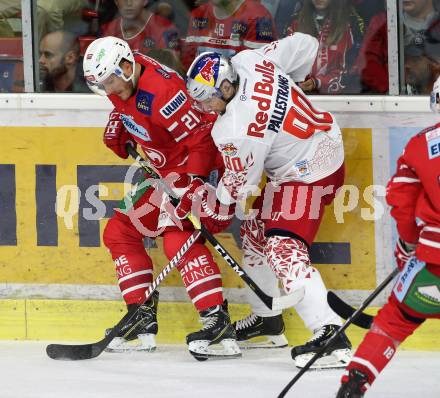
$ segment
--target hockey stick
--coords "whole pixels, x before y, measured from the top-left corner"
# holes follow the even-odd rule
[[[314,355],[286,386],[278,396],[278,398],[284,398],[288,392],[291,388],[299,379],[311,366],[317,359],[323,355],[327,348],[329,348],[332,344],[342,332],[346,330],[350,325],[362,312],[381,292],[393,279],[399,272],[399,271],[396,267],[385,279],[367,298],[361,305],[346,321],[338,330]]]
[[[327,300],[329,305],[335,313],[339,315],[342,319],[347,319],[357,310],[344,301],[338,296],[333,292],[329,291],[327,295]],[[357,326],[366,329],[370,328],[374,318],[374,316],[361,312],[358,316],[352,323]]]
[[[112,328],[109,334],[99,341],[94,343],[73,345],[57,344],[51,344],[47,346],[46,351],[49,357],[56,360],[81,360],[94,358],[101,354],[111,341],[118,335],[121,330],[135,315],[139,309],[139,306],[136,310],[127,312],[117,325]],[[201,230],[195,230],[179,251],[161,272],[147,289],[145,295],[143,302],[138,304],[145,303],[163,280],[179,262],[183,256],[201,235]]]
[[[279,297],[273,297],[266,294],[261,289],[251,278],[245,271],[233,258],[229,253],[211,233],[193,217],[189,217],[195,229],[199,229],[203,237],[209,241],[214,248],[227,263],[252,290],[269,309],[276,310],[280,310],[292,307],[300,301],[304,295],[304,288],[297,289],[290,294]],[[159,174],[150,163],[145,160],[129,143],[126,147],[127,151],[151,177],[157,180],[164,190],[170,196],[173,206],[178,203],[177,195],[173,192],[171,188],[164,183]]]
[[[333,292],[328,290],[327,297],[327,301],[331,309],[343,319],[347,319],[357,310],[344,301]],[[358,316],[352,323],[357,326],[366,329],[370,329],[374,316],[366,314],[362,312]]]

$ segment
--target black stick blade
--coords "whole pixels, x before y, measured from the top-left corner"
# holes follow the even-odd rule
[[[119,333],[125,324],[133,317],[137,310],[133,310],[126,313],[120,321],[111,330],[104,338],[99,341],[94,343],[73,345],[57,344],[51,344],[46,347],[46,352],[49,357],[56,360],[80,360],[91,359],[99,356],[110,343]]]
[[[49,357],[56,360],[80,360],[91,359],[97,357],[104,350],[107,345],[107,339],[105,339],[105,343],[102,339],[100,342],[90,344],[76,345],[53,344],[47,345],[46,352]]]
[[[347,319],[352,316],[356,309],[352,307],[345,302],[334,293],[328,290],[327,299],[328,303],[334,312],[344,319]],[[354,319],[352,323],[362,328],[366,329],[370,329],[374,317],[370,315],[366,314],[362,312]]]

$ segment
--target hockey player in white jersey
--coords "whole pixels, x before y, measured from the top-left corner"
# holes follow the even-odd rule
[[[204,111],[220,113],[212,131],[212,136],[223,157],[226,170],[216,191],[217,200],[222,204],[229,205],[229,214],[218,215],[219,221],[233,214],[235,203],[244,199],[256,190],[264,171],[269,181],[252,206],[257,217],[242,222],[241,233],[243,240],[244,268],[268,295],[279,296],[278,280],[287,294],[304,286],[306,295],[294,308],[313,334],[312,338],[302,346],[293,347],[292,354],[296,366],[302,367],[319,347],[332,336],[341,324],[341,320],[330,308],[326,300],[327,292],[318,270],[310,264],[309,250],[318,230],[325,206],[331,203],[344,178],[344,152],[340,129],[332,114],[316,109],[295,82],[303,81],[312,68],[318,47],[318,41],[310,35],[297,33],[256,50],[245,50],[228,60],[215,53],[205,53],[196,58],[188,72],[188,91]],[[266,335],[273,346],[287,345],[287,341],[283,335],[284,327],[280,311],[269,311],[249,289],[249,301],[252,307],[252,315],[235,323],[238,340],[248,340],[253,336]],[[351,344],[343,332],[329,353],[314,364],[318,368],[344,367],[349,361]],[[198,196],[205,210],[209,188],[198,181],[194,181],[177,210],[177,215],[184,216],[191,208],[191,200]]]

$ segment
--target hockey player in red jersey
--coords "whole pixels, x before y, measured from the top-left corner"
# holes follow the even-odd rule
[[[206,178],[216,166],[216,148],[210,136],[210,130],[215,117],[201,113],[193,106],[187,93],[184,80],[172,70],[141,54],[134,55],[125,41],[114,37],[96,39],[88,48],[84,58],[84,75],[92,90],[106,94],[115,107],[111,113],[104,134],[104,144],[122,158],[127,158],[126,144],[139,145],[163,178],[172,180],[173,186],[183,192],[193,177]],[[167,214],[166,209],[170,202],[165,199],[157,201],[157,191],[149,185],[141,184],[115,213],[108,222],[103,234],[103,242],[109,250],[115,263],[121,292],[127,306],[137,306],[152,281],[153,273],[153,262],[144,249],[143,240],[145,236],[162,236],[165,253],[171,260],[194,230],[189,220],[175,222]],[[178,267],[189,296],[202,317],[203,329],[187,336],[190,351],[198,360],[217,355],[234,357],[240,355],[226,306],[223,302],[221,275],[218,267],[208,249],[199,240],[187,252]],[[113,341],[109,349],[119,351],[128,349],[127,340],[138,338],[141,344],[136,349],[147,350],[155,347],[154,336],[157,332],[156,310],[158,293],[153,299],[143,305],[136,319],[127,326],[119,338]],[[208,218],[202,220],[205,226],[215,234],[216,228]],[[209,348],[208,344],[221,342],[224,348],[217,351]]]
[[[264,6],[255,0],[211,0],[192,11],[186,39],[182,51],[182,60],[185,67],[189,67],[195,56],[207,51],[215,51],[224,55],[230,57],[244,49],[251,48],[257,48],[277,38],[276,30],[272,16]]]
[[[408,337],[428,318],[440,318],[440,123],[425,129],[410,139],[397,163],[397,171],[388,183],[386,198],[391,208],[391,215],[395,219],[399,236],[394,253],[397,265],[401,272],[398,277],[388,301],[375,317],[371,328],[356,351],[341,380],[342,384],[336,398],[362,398],[365,392],[393,357],[399,345]],[[431,97],[431,107],[435,112],[440,113],[440,77],[434,85]]]

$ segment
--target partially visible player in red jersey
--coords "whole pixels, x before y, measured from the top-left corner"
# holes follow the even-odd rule
[[[397,265],[401,271],[388,301],[375,318],[372,326],[355,353],[342,378],[342,384],[336,398],[354,398],[363,397],[365,392],[392,358],[400,344],[409,336],[428,318],[440,318],[440,122],[424,130],[410,139],[397,163],[397,171],[388,184],[386,198],[391,208],[391,215],[396,220],[399,237],[395,251]],[[431,97],[431,109],[440,114],[440,77],[434,85]]]
[[[183,80],[177,73],[146,56],[132,53],[127,43],[115,37],[106,37],[95,40],[88,48],[84,58],[84,75],[91,89],[106,94],[115,107],[111,113],[104,135],[104,144],[122,158],[127,158],[126,144],[139,145],[164,179],[173,177],[173,185],[183,193],[193,177],[207,178],[211,171],[216,169],[217,150],[209,134],[215,117],[201,113],[192,105]],[[188,220],[171,219],[167,214],[167,201],[149,185],[143,184],[117,209],[104,230],[103,239],[115,262],[119,286],[127,306],[138,306],[152,281],[153,273],[153,262],[144,249],[143,240],[145,236],[154,237],[162,235],[165,254],[171,259],[193,232],[193,227]],[[219,269],[208,249],[202,242],[195,242],[177,266],[190,298],[201,315],[204,326],[202,330],[188,335],[187,340],[190,352],[198,359],[204,359],[210,356],[224,356],[235,357],[241,355],[235,340],[235,332],[231,324],[227,308],[223,303],[221,276]],[[112,343],[109,349],[119,351],[128,350],[127,340],[140,339],[139,350],[148,350],[155,347],[154,336],[157,332],[156,310],[157,294],[137,312],[137,316]],[[215,234],[218,225],[228,221],[213,220],[208,216],[201,219],[207,229]],[[221,342],[224,348],[216,351],[207,345]]]
[[[277,35],[275,25],[272,17],[268,10],[259,2],[254,0],[211,0],[192,11],[189,23],[187,35],[182,51],[182,61],[186,69],[190,66],[195,57],[203,52],[212,51],[219,53],[227,57],[231,57],[242,50],[258,48],[276,39]]]
[[[165,49],[178,50],[179,44],[179,33],[177,28],[171,21],[149,11],[146,7],[150,0],[115,0],[120,16],[101,27],[101,36],[114,36],[125,40],[133,51],[137,51],[146,54],[152,49]]]

